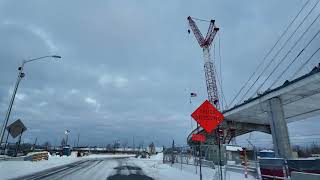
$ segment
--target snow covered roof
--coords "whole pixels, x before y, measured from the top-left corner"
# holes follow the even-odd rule
[[[268,152],[273,153],[275,151],[269,150],[262,150],[259,152]]]
[[[242,147],[238,146],[226,146],[226,150],[229,151],[242,151],[243,150]]]

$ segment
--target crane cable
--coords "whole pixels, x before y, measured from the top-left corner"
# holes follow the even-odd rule
[[[274,62],[275,59],[278,55],[283,49],[291,39],[293,36],[297,31],[300,27],[305,21],[313,11],[317,5],[320,1],[320,0],[317,1],[317,2],[308,13],[303,19],[294,31],[285,42],[273,57],[269,63],[268,63],[266,68],[262,69],[264,70],[262,71],[254,82],[246,92],[241,98],[238,102],[238,103],[242,101],[251,89],[256,83],[265,72],[270,66],[272,62]]]
[[[221,50],[221,37],[220,33],[222,32],[218,33],[218,39],[219,37],[218,45],[219,49],[218,53],[219,57],[219,65],[220,73],[219,71],[220,75],[220,88],[224,103],[225,103],[226,108],[228,108],[228,105],[226,100],[225,97],[223,90],[222,74],[222,65]]]
[[[229,104],[231,106],[233,103],[235,101],[242,91],[247,85],[254,76],[258,71],[263,64],[266,59],[271,53],[278,44],[279,42],[287,32],[297,18],[301,13],[306,6],[310,1],[311,0],[308,0],[303,6],[298,13],[293,19],[290,23],[282,33],[276,42],[273,46],[264,57],[254,72],[245,83],[237,93],[236,95]]]
[[[192,19],[204,22],[209,22],[210,24],[211,21],[203,19],[192,17],[191,16]]]
[[[288,54],[290,54],[292,51],[296,46],[299,42],[309,30],[312,26],[317,20],[320,16],[320,12],[317,17],[314,20],[303,33],[295,43],[290,49],[287,53],[279,62],[273,70],[268,76],[265,80],[259,87],[253,95],[259,91],[270,77],[275,71],[283,61],[284,61]],[[311,43],[320,32],[320,30],[319,30],[308,43],[298,54],[282,73],[276,79],[271,85],[270,87],[272,87],[279,79],[287,70],[296,60],[302,53]]]
[[[216,69],[216,66],[214,62],[214,71],[217,78],[217,89],[219,89],[218,94],[219,94],[220,98],[219,96],[219,103],[221,99],[221,105],[220,110],[223,111],[224,109],[224,102],[227,106],[227,100],[226,102],[225,96],[223,92],[222,81],[222,76],[221,65],[222,59],[221,61],[220,41],[220,37],[219,35],[218,49],[219,47],[218,54],[217,52],[216,54],[216,50],[215,43],[213,44],[214,52],[214,59],[218,59],[219,63],[219,73]],[[216,55],[217,53],[218,55],[217,56],[219,56],[219,58],[216,58]]]

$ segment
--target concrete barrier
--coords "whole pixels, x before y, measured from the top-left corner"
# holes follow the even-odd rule
[[[320,174],[305,173],[303,172],[291,172],[291,180],[320,180]]]

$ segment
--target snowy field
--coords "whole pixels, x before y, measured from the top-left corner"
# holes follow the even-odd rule
[[[13,178],[37,172],[51,168],[67,164],[81,160],[85,159],[106,158],[128,157],[132,157],[134,155],[108,155],[110,154],[102,155],[94,155],[94,154],[87,156],[79,158],[78,157],[77,158],[75,153],[74,153],[70,156],[49,156],[49,160],[44,160],[35,162],[29,161],[0,161],[0,180]]]
[[[39,179],[66,179],[70,180],[77,179],[88,179],[93,180],[97,179],[109,180],[108,177],[120,175],[125,176],[137,173],[137,171],[128,169],[117,170],[117,167],[125,167],[129,166],[139,168],[139,175],[140,173],[156,180],[175,180],[179,179],[186,180],[195,180],[199,179],[199,167],[196,171],[196,167],[189,165],[183,165],[181,169],[181,164],[175,164],[172,166],[169,164],[162,164],[162,154],[157,154],[159,155],[153,156],[149,159],[142,159],[131,157],[132,155],[92,155],[85,157],[78,158],[73,155],[68,157],[50,156],[48,161],[45,160],[36,162],[24,161],[0,161],[0,179],[6,179],[20,177],[24,175],[31,174],[51,168],[75,162],[81,160],[89,160],[76,167],[61,172],[55,173],[51,176]],[[203,176],[203,180],[207,180],[218,179],[215,170],[210,168],[202,168]],[[244,179],[244,175],[239,173],[227,172],[226,176],[226,180],[252,180],[256,178],[250,177]],[[126,159],[114,159],[118,157],[130,157]]]

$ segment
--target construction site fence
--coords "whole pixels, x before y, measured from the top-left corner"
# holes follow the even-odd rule
[[[205,159],[206,154],[202,154],[200,157],[199,154],[199,150],[198,152],[199,147],[193,146],[187,146],[183,147],[177,147],[166,149],[164,150],[163,157],[163,163],[173,164],[175,163],[182,164],[199,166],[201,160],[201,164],[204,168],[205,167],[215,168],[214,163],[213,161]],[[200,147],[204,149],[208,147],[208,145],[205,145]]]

